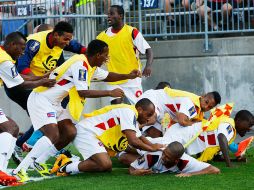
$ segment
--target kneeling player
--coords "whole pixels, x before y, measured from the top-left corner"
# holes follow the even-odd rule
[[[159,144],[151,144],[145,137],[141,136],[138,125],[147,123],[155,115],[155,108],[152,102],[147,99],[141,99],[133,106],[123,104],[107,106],[90,114],[86,115],[86,118],[77,124],[77,135],[74,141],[74,145],[82,155],[85,161],[71,163],[70,159],[59,161],[56,165],[62,162],[62,166],[59,168],[58,173],[60,175],[72,174],[89,171],[111,171],[112,167],[112,163],[108,154],[107,150],[118,152],[125,150],[128,144],[138,149],[149,151],[156,151],[163,147]]]

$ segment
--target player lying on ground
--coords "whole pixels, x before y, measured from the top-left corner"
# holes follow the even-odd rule
[[[218,92],[210,92],[202,96],[199,96],[189,92],[173,89],[167,87],[163,88],[165,89],[153,90],[149,90],[144,93],[140,98],[148,98],[153,102],[156,107],[156,111],[157,115],[156,122],[153,126],[147,126],[143,127],[143,132],[153,127],[153,131],[157,134],[165,133],[161,124],[161,122],[166,112],[170,117],[170,124],[178,123],[182,126],[189,126],[196,122],[202,121],[205,112],[210,110],[220,103],[221,98]]]
[[[192,157],[184,153],[184,148],[182,144],[176,141],[174,141],[167,146],[163,151],[151,152],[146,152],[141,156],[136,154],[136,158],[133,156],[131,157],[133,162],[130,164],[129,171],[130,175],[145,175],[155,173],[165,173],[167,172],[172,173],[177,173],[176,177],[189,177],[194,175],[213,174],[219,174],[220,170],[212,165],[199,161]]]

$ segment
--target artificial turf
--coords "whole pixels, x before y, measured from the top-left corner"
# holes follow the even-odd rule
[[[221,174],[217,175],[211,175],[195,176],[187,178],[178,178],[173,175],[175,174],[156,174],[145,176],[130,176],[126,167],[118,163],[117,159],[113,159],[113,168],[112,172],[104,173],[86,173],[65,177],[58,177],[36,182],[31,182],[21,186],[8,188],[8,189],[27,190],[81,190],[86,189],[93,190],[143,190],[141,189],[148,190],[162,189],[173,190],[187,190],[191,189],[200,190],[235,189],[240,190],[249,190],[254,189],[254,160],[253,156],[254,152],[254,148],[248,149],[247,159],[248,157],[248,163],[234,163],[234,168],[227,168],[224,163],[217,163],[213,162],[212,164],[221,169]]]

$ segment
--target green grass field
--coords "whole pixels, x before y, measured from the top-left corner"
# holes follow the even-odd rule
[[[44,189],[55,190],[81,190],[85,189],[94,190],[142,190],[168,189],[173,190],[187,190],[191,189],[204,190],[226,189],[249,190],[254,189],[254,159],[252,155],[254,154],[254,150],[252,147],[248,152],[247,159],[248,157],[248,163],[234,163],[234,168],[227,168],[224,163],[211,163],[221,169],[221,174],[217,175],[210,175],[196,176],[188,178],[178,178],[173,175],[175,174],[155,174],[147,176],[130,176],[126,167],[118,163],[114,158],[113,163],[113,171],[110,173],[86,173],[65,177],[58,177],[41,181],[28,183],[22,186],[8,188],[6,189],[29,190],[40,190]]]

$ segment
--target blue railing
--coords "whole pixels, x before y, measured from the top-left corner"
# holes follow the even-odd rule
[[[72,23],[75,29],[75,37],[85,44],[96,37],[99,32],[107,28],[106,14],[108,9],[111,4],[118,4],[123,6],[125,10],[125,22],[136,27],[142,32],[145,37],[164,38],[172,36],[190,36],[198,35],[204,36],[206,50],[208,50],[208,36],[212,34],[254,32],[254,9],[253,0],[175,0],[173,4],[171,0],[110,0],[84,1],[80,3],[71,0],[5,0],[0,2],[0,9],[1,41],[11,31],[19,30],[27,34],[32,33],[34,27],[41,23],[47,23],[53,25],[60,20],[66,20]]]

